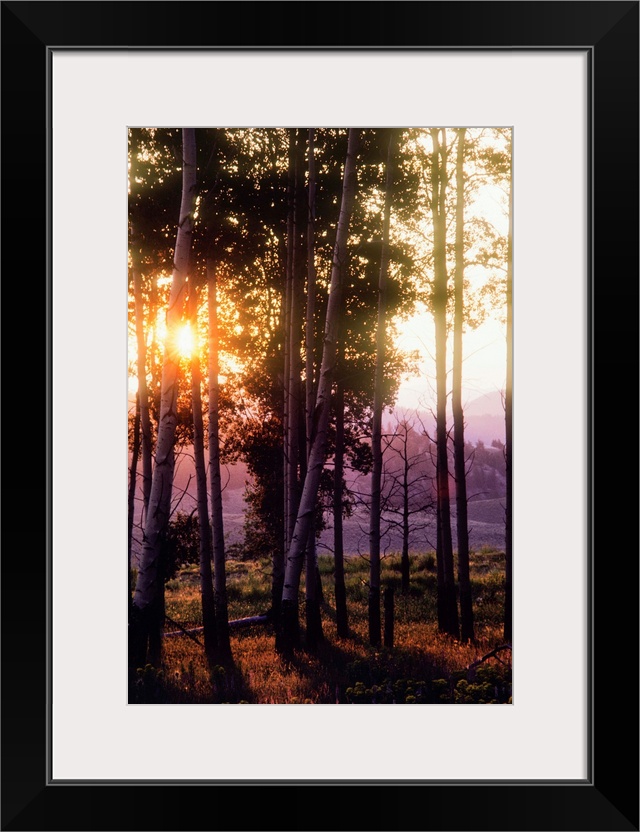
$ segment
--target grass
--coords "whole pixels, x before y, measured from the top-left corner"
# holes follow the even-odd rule
[[[400,556],[390,555],[382,560],[382,586],[395,586],[394,649],[372,648],[368,643],[368,561],[362,557],[350,557],[344,562],[349,615],[350,638],[338,639],[336,631],[332,557],[323,555],[318,559],[324,591],[323,620],[324,641],[314,653],[299,650],[287,661],[276,652],[272,625],[258,625],[231,632],[234,667],[208,670],[201,645],[184,635],[164,639],[163,668],[139,670],[132,692],[132,701],[191,703],[280,703],[291,704],[367,702],[375,703],[510,702],[510,651],[505,651],[468,672],[468,666],[501,644],[504,595],[504,553],[486,548],[470,556],[476,637],[475,644],[464,644],[437,632],[435,557],[430,553],[411,554],[411,591],[404,597],[400,592]],[[270,606],[270,563],[231,560],[227,563],[229,619],[241,618],[265,612]],[[185,629],[202,625],[197,567],[188,567],[166,585],[166,612]],[[300,608],[301,623],[304,629],[304,601]]]

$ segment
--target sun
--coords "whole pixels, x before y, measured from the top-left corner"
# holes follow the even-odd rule
[[[187,359],[191,357],[195,347],[195,341],[191,326],[189,323],[184,323],[177,331],[175,341],[178,352],[182,358],[186,358]]]

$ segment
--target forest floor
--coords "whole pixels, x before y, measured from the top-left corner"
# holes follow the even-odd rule
[[[324,640],[313,653],[300,648],[288,660],[277,654],[272,624],[257,624],[230,632],[234,666],[208,670],[202,645],[184,634],[164,638],[164,663],[160,673],[149,666],[138,671],[130,690],[130,702],[215,703],[502,703],[511,702],[511,650],[506,647],[483,661],[479,661],[504,643],[501,635],[504,610],[504,553],[486,546],[470,555],[476,641],[467,645],[437,631],[435,555],[411,553],[411,587],[407,596],[400,593],[400,555],[385,556],[382,561],[382,587],[395,587],[394,643],[393,649],[368,645],[368,560],[357,555],[344,560],[350,636],[339,640],[336,630],[332,556],[319,556],[324,598],[322,610]],[[265,613],[270,606],[270,563],[232,560],[227,563],[229,618],[238,619]],[[185,568],[166,586],[166,614],[186,630],[202,625],[198,569],[194,566]],[[299,609],[304,640],[304,602]],[[176,631],[176,625],[167,621],[167,631]],[[195,639],[202,642],[202,633],[195,633]]]

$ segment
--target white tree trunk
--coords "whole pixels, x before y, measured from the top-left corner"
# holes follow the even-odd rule
[[[348,148],[344,171],[342,199],[333,258],[325,326],[323,350],[316,400],[312,423],[311,447],[306,475],[292,538],[290,544],[286,564],[282,601],[283,646],[288,647],[291,639],[297,641],[299,584],[306,547],[315,509],[315,505],[326,453],[332,383],[337,351],[338,322],[341,312],[341,290],[344,270],[347,260],[347,245],[348,229],[354,204],[356,180],[356,157],[358,141],[358,131],[350,128],[348,136]]]
[[[304,462],[304,471],[305,475],[311,448],[311,437],[313,429],[313,413],[315,402],[315,386],[314,382],[315,366],[314,356],[315,334],[314,330],[316,287],[315,252],[315,217],[316,177],[314,151],[315,129],[310,127],[308,134],[308,173],[309,179],[307,229],[307,298],[305,336],[305,366],[306,384],[305,388],[306,442],[306,452]],[[313,648],[322,637],[322,624],[320,612],[320,596],[321,586],[317,559],[315,522],[312,521],[307,544],[305,581],[306,597],[306,638],[307,646]]]
[[[193,211],[196,189],[196,152],[195,129],[186,127],[182,132],[183,140],[183,164],[182,195],[174,258],[171,288],[166,320],[166,332],[162,378],[160,411],[154,468],[148,509],[144,530],[143,546],[134,596],[134,606],[143,611],[157,600],[162,590],[162,579],[160,559],[161,542],[168,526],[174,469],[174,448],[177,419],[177,407],[179,356],[175,338],[177,329],[183,319],[185,297],[193,228]]]

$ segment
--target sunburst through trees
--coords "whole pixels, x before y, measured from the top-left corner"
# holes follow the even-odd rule
[[[129,510],[129,696],[130,702],[510,702],[511,620],[511,365],[507,363],[511,294],[511,135],[508,129],[427,127],[406,129],[306,128],[136,128],[129,131]]]

